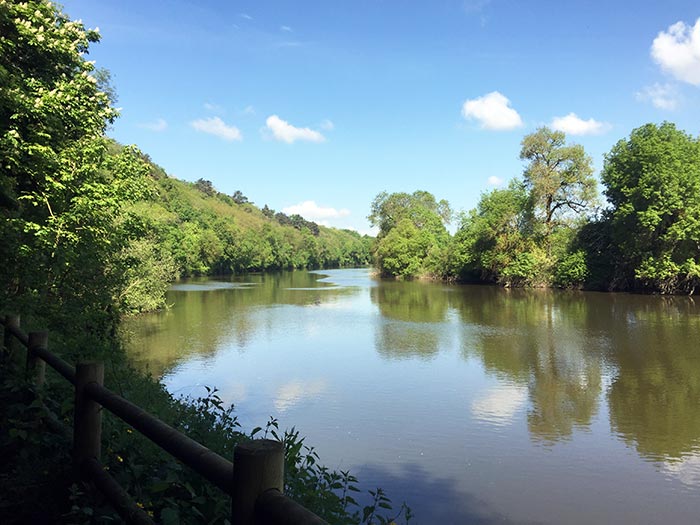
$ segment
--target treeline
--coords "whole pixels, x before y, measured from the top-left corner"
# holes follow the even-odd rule
[[[373,203],[369,219],[380,230],[374,250],[377,265],[383,275],[406,278],[425,277],[496,283],[508,286],[554,286],[606,290],[620,290],[662,293],[693,293],[700,283],[700,140],[678,129],[670,123],[644,125],[617,143],[607,155],[600,176],[606,201],[602,202],[597,190],[590,159],[581,145],[567,145],[564,133],[543,128],[523,138],[520,156],[527,164],[522,175],[511,180],[506,188],[493,190],[482,195],[476,208],[458,216],[459,224],[453,237],[448,234],[446,226],[453,217],[446,200],[438,202],[427,192],[379,194]]]
[[[230,196],[219,192],[204,178],[190,184],[170,177],[134,147],[123,147],[104,137],[105,127],[116,118],[108,74],[98,70],[82,56],[99,35],[53,11],[51,5],[39,2],[33,12],[14,19],[12,13],[25,8],[5,6],[0,12],[0,27],[6,37],[2,42],[2,90],[0,94],[0,227],[2,261],[3,303],[35,300],[45,313],[71,311],[76,318],[89,319],[94,327],[114,326],[119,314],[152,310],[163,306],[167,284],[177,277],[259,271],[369,265],[371,240],[355,232],[322,227],[297,215],[288,216],[265,207],[261,211],[239,191]]]
[[[261,211],[239,191],[227,195],[216,190],[210,181],[200,179],[194,183],[187,183],[170,177],[146,156],[136,153],[142,163],[145,174],[146,196],[125,207],[123,220],[133,241],[130,245],[131,258],[129,268],[133,273],[132,288],[122,301],[123,310],[140,311],[153,308],[146,293],[154,280],[169,282],[173,276],[218,275],[256,271],[269,271],[291,269],[311,269],[366,265],[370,263],[371,238],[352,231],[324,227],[295,215],[272,211],[266,204]],[[113,145],[114,155],[125,149]],[[150,275],[155,267],[161,275]],[[141,293],[133,293],[135,285],[140,288]],[[165,271],[171,277],[162,279]]]

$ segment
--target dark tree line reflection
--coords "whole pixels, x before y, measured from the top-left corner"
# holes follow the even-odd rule
[[[599,414],[603,403],[607,404],[611,430],[648,460],[658,461],[677,459],[700,452],[700,307],[690,298],[512,289],[483,286],[452,286],[413,282],[376,282],[371,286],[338,287],[314,274],[296,272],[248,277],[212,286],[210,282],[201,283],[208,291],[173,291],[169,297],[176,309],[138,319],[135,355],[148,348],[148,361],[156,376],[191,355],[206,356],[216,352],[225,340],[244,350],[247,341],[265,320],[259,310],[275,305],[315,306],[366,293],[377,312],[373,327],[376,351],[386,359],[433,359],[454,337],[454,323],[458,325],[459,346],[465,359],[478,358],[488,373],[524,388],[528,398],[527,423],[532,439],[549,445],[570,438],[576,429],[587,429]]]

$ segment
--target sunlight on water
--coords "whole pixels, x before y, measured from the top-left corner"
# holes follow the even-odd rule
[[[367,269],[238,276],[229,280],[192,280],[174,285],[168,295],[172,310],[134,319],[127,328],[131,356],[162,379],[174,395],[202,396],[205,385],[218,387],[225,402],[233,403],[245,429],[264,423],[271,414],[284,426],[299,428],[330,468],[352,468],[367,488],[383,486],[395,501],[408,500],[417,515],[416,523],[696,523],[700,502],[700,308],[687,297],[657,297],[534,290],[508,290],[484,286],[453,286],[416,282],[388,282],[372,279]]]

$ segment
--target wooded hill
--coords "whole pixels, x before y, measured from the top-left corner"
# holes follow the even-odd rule
[[[229,195],[217,191],[210,181],[203,179],[190,183],[170,177],[146,155],[139,154],[141,162],[145,162],[147,190],[143,198],[129,205],[125,210],[125,219],[135,241],[131,248],[136,271],[140,266],[156,264],[162,280],[169,281],[167,276],[180,277],[203,275],[223,275],[242,272],[299,269],[311,269],[367,265],[370,261],[370,248],[373,239],[353,231],[324,227],[299,216],[276,212],[265,205],[261,209],[239,192]],[[127,309],[136,310],[150,309],[148,305],[140,304],[139,297],[132,293],[125,299],[130,302]],[[110,148],[116,153],[121,147],[113,143]]]

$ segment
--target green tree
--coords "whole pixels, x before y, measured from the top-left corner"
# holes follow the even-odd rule
[[[508,285],[517,284],[539,284],[543,278],[542,274],[544,254],[537,247],[533,239],[532,231],[533,223],[531,200],[523,183],[513,180],[507,189],[496,189],[482,196],[476,209],[463,216],[459,228],[454,237],[451,254],[451,272],[464,280],[481,280],[497,282]]]
[[[700,282],[700,141],[679,130],[671,122],[659,125],[648,124],[634,130],[628,139],[619,141],[607,156],[601,178],[605,186],[605,193],[612,207],[608,217],[612,230],[612,240],[620,256],[616,266],[616,285],[623,288],[642,287],[666,293],[679,292],[692,293]]]
[[[590,159],[581,145],[566,145],[564,132],[553,131],[546,127],[542,127],[535,132],[524,137],[519,158],[530,161],[524,172],[524,183],[530,194],[536,219],[543,225],[543,233],[547,244],[554,228],[574,215],[583,213],[590,209],[596,200],[597,190]]]
[[[402,192],[389,194],[385,192],[381,192],[376,196],[371,205],[371,212],[368,218],[372,225],[379,227],[380,231],[378,237],[383,237],[404,218],[410,219],[418,229],[423,227],[423,221],[427,218],[426,211],[431,215],[435,215],[440,218],[443,224],[449,224],[452,217],[452,211],[447,201],[443,199],[438,202],[433,195],[425,191],[418,190],[411,194]]]
[[[42,309],[82,319],[89,328],[80,332],[96,332],[114,317],[114,298],[122,281],[109,257],[121,248],[116,226],[122,203],[138,198],[145,189],[140,157],[133,151],[114,152],[103,138],[104,129],[117,115],[103,84],[104,77],[97,74],[92,63],[85,58],[89,45],[99,39],[99,35],[78,22],[70,21],[55,5],[45,1],[23,3],[2,1],[0,7],[0,185],[2,196],[0,234],[4,240],[2,250],[3,293],[10,291],[6,301],[30,301]]]
[[[372,204],[371,213],[368,218],[373,225],[380,228],[375,249],[375,257],[377,266],[383,275],[409,278],[426,274],[438,276],[446,272],[446,255],[449,242],[449,235],[445,226],[452,214],[448,203],[444,199],[438,202],[432,194],[424,191],[417,191],[412,194],[402,193],[387,194],[385,191],[377,195]]]

